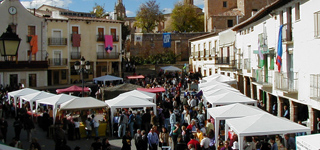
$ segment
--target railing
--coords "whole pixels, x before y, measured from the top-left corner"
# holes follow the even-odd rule
[[[265,82],[264,81],[264,70],[262,69],[253,69],[252,75],[254,79],[255,77],[256,81],[256,82],[261,83]]]
[[[275,75],[275,88],[281,90],[289,92],[298,92],[298,72],[276,72]]]
[[[215,60],[215,64],[229,64],[230,62],[230,58],[228,57],[216,57]]]
[[[282,41],[286,42],[287,41],[292,41],[292,29],[291,25],[285,24],[284,23],[282,30]]]
[[[205,57],[209,57],[210,55],[210,50],[206,50],[205,55]]]
[[[98,34],[97,37],[97,41],[105,41],[104,36],[105,35]]]
[[[97,52],[97,59],[118,59],[120,55],[119,53],[113,52],[108,53],[106,52]]]
[[[72,52],[70,53],[71,59],[80,59],[81,57],[81,53],[79,52]]]
[[[244,66],[243,64],[244,68],[242,68],[247,70],[247,72],[251,72],[251,61],[247,58],[248,59],[244,59]]]
[[[204,57],[204,53],[205,55],[204,51],[200,51],[200,57]]]
[[[320,101],[320,74],[311,74],[310,77],[310,98],[315,100]]]
[[[119,40],[119,35],[113,35],[113,42],[118,42]]]
[[[39,68],[37,69],[41,68],[46,69],[48,68],[48,62],[46,61],[18,61],[18,63],[15,62],[17,61],[4,61],[0,62],[1,69],[11,69],[13,68],[18,69],[22,68],[20,69],[33,68]]]
[[[52,67],[53,66],[67,66],[68,64],[68,59],[66,58],[54,58],[52,59],[48,59],[48,65]]]
[[[59,46],[63,46],[67,45],[67,38],[48,38],[48,45],[54,46],[52,45]]]

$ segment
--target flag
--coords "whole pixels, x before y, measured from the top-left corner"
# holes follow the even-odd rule
[[[38,39],[37,35],[31,35],[31,37],[32,37],[30,42],[31,50],[32,55],[36,54],[38,50],[38,46],[37,43],[38,45],[37,39]]]
[[[281,68],[282,62],[282,55],[283,51],[282,44],[282,31],[283,25],[281,25],[279,31],[278,42],[277,53],[278,57],[277,55],[276,63],[278,67],[278,68],[279,73]]]
[[[105,50],[109,53],[112,51],[113,47],[113,39],[112,35],[105,35]]]
[[[170,48],[171,46],[171,33],[163,33],[163,47],[166,48]]]
[[[265,59],[264,58],[264,57],[261,51],[261,47],[262,47],[264,43],[262,42],[263,38],[262,34],[261,33],[258,37],[258,52],[261,60]]]

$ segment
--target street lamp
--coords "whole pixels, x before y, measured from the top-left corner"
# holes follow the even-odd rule
[[[84,97],[84,73],[88,73],[88,72],[90,69],[90,63],[89,61],[85,61],[85,59],[82,55],[82,59],[81,57],[80,62],[78,61],[75,62],[74,67],[76,71],[78,71],[79,74],[81,74],[82,86],[82,97]]]
[[[7,60],[7,56],[16,56],[18,51],[20,42],[21,40],[17,34],[12,32],[12,29],[10,25],[9,24],[5,32],[0,36],[0,52],[3,57],[4,55],[6,62]]]

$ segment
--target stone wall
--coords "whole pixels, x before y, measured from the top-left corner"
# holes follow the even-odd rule
[[[148,33],[142,34],[142,42],[135,42],[135,34],[131,34],[131,41],[127,52],[130,52],[130,56],[148,56],[170,51],[174,52],[176,55],[180,55],[177,59],[177,61],[187,61],[189,60],[190,52],[190,46],[188,40],[194,37],[201,36],[199,35],[208,34],[205,32],[201,32],[197,33],[172,33],[171,36],[171,47],[169,48],[164,48],[162,38],[163,34],[159,33],[152,34],[154,33]]]

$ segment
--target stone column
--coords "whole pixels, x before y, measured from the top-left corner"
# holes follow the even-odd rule
[[[254,99],[254,90],[252,82],[252,78],[251,77],[249,78],[250,84],[250,95],[251,99]]]
[[[243,75],[244,80],[243,84],[244,83],[243,87],[244,85],[244,95],[247,96],[248,96],[247,93],[247,78],[244,76]]]
[[[313,130],[313,132],[316,131],[316,125],[315,127],[316,123],[315,112],[313,108],[309,105],[308,106],[308,111],[309,121],[309,125],[307,122],[307,126],[309,126],[312,132]]]
[[[122,75],[122,65],[120,60],[118,67],[119,72],[119,76],[123,78]]]
[[[289,102],[290,108],[289,106],[290,110],[290,120],[294,122],[297,122],[297,104],[296,104],[291,100],[289,100]]]
[[[278,112],[277,116],[282,116],[283,112],[283,101],[278,95],[277,98],[277,102],[278,106],[277,104],[278,108],[277,112]]]
[[[272,106],[270,97],[271,97],[270,93],[266,93],[266,104],[267,102],[266,108],[267,112],[272,113]]]

